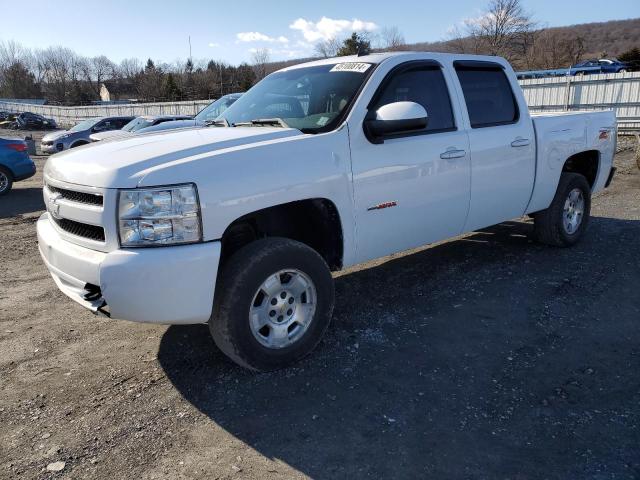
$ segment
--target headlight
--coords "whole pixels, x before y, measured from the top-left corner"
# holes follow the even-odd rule
[[[146,189],[123,190],[119,191],[119,232],[120,242],[123,247],[155,246],[194,243],[202,240],[200,209],[196,187],[192,184],[179,185]]]

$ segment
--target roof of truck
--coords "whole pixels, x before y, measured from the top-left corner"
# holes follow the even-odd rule
[[[507,64],[506,60],[501,57],[481,55],[459,54],[432,52],[418,51],[396,51],[392,52],[378,52],[360,56],[356,55],[332,57],[294,65],[281,70],[290,70],[303,67],[316,66],[339,63],[352,62],[378,64],[390,58],[397,57],[405,57],[409,60],[414,59],[429,59],[445,61],[456,60],[466,60],[489,61],[503,64]]]

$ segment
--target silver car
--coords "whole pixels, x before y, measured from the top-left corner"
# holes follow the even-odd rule
[[[41,146],[41,150],[45,153],[51,154],[90,143],[90,134],[95,133],[120,129],[136,117],[130,116],[117,116],[115,117],[101,117],[84,120],[68,130],[58,131],[45,135],[42,139]]]
[[[120,130],[115,130],[96,133],[92,133],[90,136],[91,141],[94,142],[105,140],[122,139],[131,136],[139,130],[147,128],[167,122],[187,120],[190,120],[194,117],[186,115],[159,115],[157,116],[143,116],[137,117],[128,123]]]

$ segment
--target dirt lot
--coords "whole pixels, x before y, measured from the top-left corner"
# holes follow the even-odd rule
[[[136,324],[94,317],[59,293],[38,257],[34,222],[43,209],[40,192],[43,157],[36,157],[39,173],[34,179],[16,184],[13,194],[0,200],[0,436],[0,478],[224,478],[281,479],[287,478],[600,479],[640,479],[640,176],[629,150],[616,156],[619,172],[610,189],[594,198],[592,223],[586,239],[573,249],[555,249],[534,244],[528,237],[532,225],[524,221],[509,222],[456,240],[360,267],[337,277],[337,308],[329,333],[313,355],[292,369],[257,376],[234,365],[217,352],[205,326],[175,327]],[[65,462],[58,473],[46,470],[53,462]]]

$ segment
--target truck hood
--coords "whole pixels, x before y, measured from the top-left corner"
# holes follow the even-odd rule
[[[210,127],[208,128],[176,130],[136,136],[117,141],[99,142],[68,150],[50,157],[45,164],[44,175],[49,178],[74,184],[92,186],[102,188],[136,188],[148,169],[166,163],[205,155],[219,150],[289,137],[303,134],[299,130],[290,128],[264,127]]]

